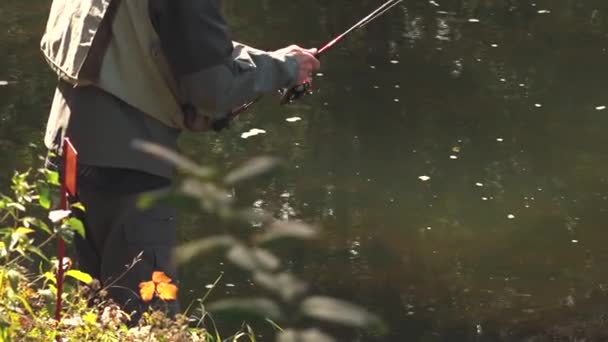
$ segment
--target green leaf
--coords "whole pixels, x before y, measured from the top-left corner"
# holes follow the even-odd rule
[[[225,190],[221,189],[214,184],[208,182],[204,182],[194,178],[188,178],[183,181],[180,188],[184,195],[199,199],[204,208],[209,211],[212,211],[216,209],[225,207],[232,202],[232,198]]]
[[[305,299],[301,304],[301,311],[307,316],[324,321],[332,322],[349,326],[362,328],[380,325],[381,321],[378,317],[359,307],[353,304],[330,297],[315,296]]]
[[[183,264],[199,254],[206,253],[219,248],[227,248],[235,244],[236,240],[232,237],[228,235],[222,235],[198,240],[180,245],[175,249],[174,256],[177,264]]]
[[[277,342],[334,342],[335,340],[331,337],[316,329],[310,329],[306,330],[298,331],[292,329],[288,329],[280,333],[277,337]]]
[[[52,171],[47,169],[45,172],[47,181],[50,185],[59,186],[60,186],[59,175],[59,173],[55,171]]]
[[[41,207],[48,210],[51,206],[50,191],[50,189],[47,183],[41,182],[37,182],[37,187],[39,198],[38,196],[38,201]]]
[[[24,307],[29,314],[33,317],[37,316],[33,312],[32,308],[26,299],[22,296],[17,296],[17,297]]]
[[[80,202],[77,202],[70,205],[70,208],[77,209],[77,210],[82,212],[86,212],[86,209],[84,205]]]
[[[17,290],[19,285],[20,281],[25,280],[25,278],[23,274],[13,269],[11,269],[6,272],[6,276],[8,279],[10,284],[13,289],[13,290]]]
[[[22,227],[20,227],[15,230],[14,234],[19,234],[23,236],[24,237],[34,232],[34,230],[30,228]]]
[[[283,221],[276,221],[266,231],[257,237],[257,240],[262,243],[284,238],[307,239],[314,239],[318,234],[318,229],[303,223]]]
[[[157,157],[174,165],[181,170],[198,177],[205,178],[211,178],[215,172],[212,169],[199,166],[194,162],[163,146],[139,139],[135,139],[132,144],[133,148]]]
[[[45,272],[43,275],[43,276],[46,280],[51,281],[54,285],[56,282],[56,277],[54,273],[50,272]]]
[[[66,276],[69,276],[86,284],[90,284],[93,280],[92,276],[87,273],[77,270],[70,270],[65,273]]]
[[[13,342],[12,337],[10,324],[4,321],[5,320],[0,320],[0,341]]]
[[[64,225],[63,226],[62,225],[58,231],[58,234],[64,241],[68,243],[72,243],[74,236],[75,235],[74,230],[70,229],[68,226]]]
[[[97,324],[97,314],[96,314],[93,312],[88,312],[83,316],[83,320],[87,323],[92,326]]]
[[[269,251],[255,247],[251,248],[239,244],[234,246],[228,253],[227,258],[236,265],[248,271],[261,271],[259,270],[274,271],[280,266],[280,260]]]
[[[40,249],[34,246],[30,246],[29,245],[28,250],[37,255],[44,260],[48,262],[49,262],[49,260]]]
[[[196,208],[199,202],[193,197],[182,194],[164,191],[160,192],[156,191],[157,192],[147,192],[140,195],[137,200],[137,204],[138,208],[143,209],[147,209],[151,207],[156,204],[169,204],[173,207],[180,208]]]
[[[269,171],[274,168],[279,164],[279,160],[273,157],[261,156],[252,159],[248,161],[241,166],[231,172],[225,177],[224,181],[228,184],[233,184],[252,178],[256,177]]]
[[[305,293],[307,286],[304,282],[299,280],[289,273],[285,272],[285,273],[276,274],[263,272],[255,272],[253,278],[255,283],[271,291],[280,295],[282,299],[288,302]]]
[[[43,221],[39,219],[32,217],[26,217],[22,219],[25,226],[30,226],[32,225],[39,228],[43,231],[50,235],[52,233],[51,232],[47,224]]]
[[[78,234],[84,239],[85,237],[85,229],[84,225],[82,221],[74,217],[73,217],[69,219],[68,218],[67,224],[70,228]]]
[[[55,297],[57,294],[57,287],[55,285],[51,284],[50,285],[49,283],[48,288]]]
[[[25,205],[24,207],[21,203],[13,202],[7,204],[7,208],[15,208],[20,211],[25,212],[26,210]]]
[[[208,311],[214,314],[231,314],[239,316],[248,316],[253,317],[268,318],[272,320],[278,320],[283,316],[279,307],[273,300],[265,298],[250,298],[246,299],[230,299],[222,300],[212,303],[207,307]]]

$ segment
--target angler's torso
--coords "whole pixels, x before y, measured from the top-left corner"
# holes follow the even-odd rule
[[[46,130],[45,143],[50,150],[59,151],[63,136],[69,135],[78,148],[80,162],[94,166],[133,169],[170,178],[174,172],[173,168],[154,157],[135,150],[130,146],[133,139],[142,139],[175,149],[181,126],[181,112],[167,80],[163,79],[163,74],[154,68],[153,48],[157,48],[158,38],[150,24],[148,0],[125,0],[116,8],[115,17],[109,32],[122,32],[100,45],[95,39],[104,38],[103,20],[115,2],[107,0],[79,1],[54,0],[46,33],[41,44],[47,60],[60,79],[51,108]]]
[[[54,0],[45,33],[41,43],[42,50],[49,64],[60,78],[76,86],[95,86],[113,95],[171,128],[183,129],[183,116],[174,78],[161,50],[160,40],[151,22],[149,14],[149,0]]]

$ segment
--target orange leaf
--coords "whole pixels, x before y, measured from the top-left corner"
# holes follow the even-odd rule
[[[169,278],[164,272],[158,271],[154,271],[152,277],[152,281],[157,284],[162,283],[169,283],[171,282],[171,278]]]
[[[177,295],[178,289],[176,285],[172,284],[165,283],[161,283],[157,285],[157,289],[158,297],[162,300],[175,300],[177,299]]]
[[[147,282],[141,282],[139,285],[140,291],[140,295],[142,299],[142,301],[146,302],[150,302],[153,299],[155,291],[155,285],[153,281],[149,281]]]

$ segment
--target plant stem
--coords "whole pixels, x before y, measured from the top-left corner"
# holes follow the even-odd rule
[[[40,249],[53,240],[57,235],[57,233],[54,233],[48,237],[48,238],[36,247],[39,249]],[[5,267],[7,267],[19,261],[25,257],[23,255],[19,255],[19,256],[12,260],[8,261],[5,265]],[[63,260],[62,260],[58,262],[61,264]],[[60,268],[63,265],[59,265]]]

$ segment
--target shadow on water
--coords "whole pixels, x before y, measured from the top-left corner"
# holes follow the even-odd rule
[[[272,154],[287,161],[281,172],[235,190],[240,202],[270,210],[278,216],[318,223],[325,229],[321,243],[282,251],[292,268],[310,281],[318,292],[358,302],[385,317],[392,329],[388,337],[344,335],[343,340],[508,340],[556,336],[585,336],[591,339],[607,338],[606,317],[608,276],[603,270],[608,266],[605,225],[608,206],[608,136],[604,132],[608,119],[605,91],[608,85],[608,3],[604,1],[432,1],[409,1],[386,17],[358,32],[324,57],[322,75],[315,79],[316,94],[291,107],[277,107],[277,99],[266,99],[224,135],[185,135],[181,145],[192,158],[228,169],[255,154]],[[0,79],[18,82],[0,88],[0,150],[4,174],[29,163],[36,154],[26,145],[40,140],[53,82],[35,48],[46,12],[44,3],[10,1],[0,6],[0,23],[7,28],[0,36]],[[225,1],[225,10],[238,40],[270,50],[295,41],[305,45],[318,45],[379,4],[375,1],[334,0],[303,3]],[[184,268],[183,288],[194,289],[187,297],[200,296],[221,270],[227,271],[221,291],[243,295],[257,292],[248,280],[216,259],[203,257]],[[207,217],[185,212],[180,233],[183,240],[193,239],[221,229]],[[244,139],[240,134],[256,127],[268,133]],[[303,119],[287,123],[289,116]]]

